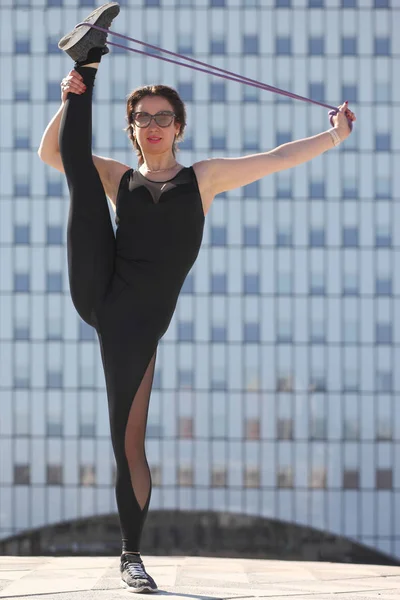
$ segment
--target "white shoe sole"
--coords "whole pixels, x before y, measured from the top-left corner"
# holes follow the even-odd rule
[[[90,26],[83,25],[78,28],[76,28],[71,32],[65,36],[60,41],[58,46],[61,50],[65,51],[69,49],[75,45],[90,31]],[[112,2],[100,7],[94,11],[92,16],[83,22],[93,25],[97,22],[101,15],[107,10],[114,6],[119,6],[118,2]],[[69,40],[67,40],[63,43],[64,39],[68,38],[70,35]]]
[[[128,591],[135,593],[156,593],[159,591],[158,588],[154,590],[150,586],[146,585],[143,585],[139,588],[134,588],[128,585],[125,581],[121,579],[120,582],[121,587],[125,588]]]

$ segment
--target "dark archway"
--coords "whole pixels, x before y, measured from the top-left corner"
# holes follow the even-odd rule
[[[170,511],[154,511],[149,513],[143,534],[141,549],[143,554],[158,555],[215,556],[221,557],[343,562],[369,564],[400,565],[400,561],[381,552],[336,535],[291,523],[240,514],[174,510]],[[120,553],[120,531],[117,515],[103,515],[46,526],[39,529],[26,531],[5,540],[0,540],[0,553],[10,555],[98,555],[107,556]]]

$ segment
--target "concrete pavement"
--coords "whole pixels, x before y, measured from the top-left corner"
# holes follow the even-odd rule
[[[143,555],[145,568],[155,579],[161,591],[155,597],[163,595],[173,599],[228,599],[249,600],[253,598],[281,598],[319,600],[400,600],[400,567],[316,562],[292,562],[269,560],[219,558],[209,557],[149,556]],[[26,557],[0,556],[0,598],[23,598],[47,600],[94,600],[95,598],[113,600],[133,597],[119,585],[119,559],[115,557]]]

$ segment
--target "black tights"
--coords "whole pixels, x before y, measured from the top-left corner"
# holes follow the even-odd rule
[[[96,69],[89,67],[77,67],[87,87],[86,92],[80,95],[69,93],[66,101],[60,126],[59,146],[70,193],[70,206],[67,236],[68,266],[71,296],[75,307],[81,318],[96,329],[99,339],[107,387],[111,435],[117,467],[116,496],[121,528],[123,551],[139,552],[142,529],[146,518],[151,494],[151,476],[145,453],[145,435],[149,401],[153,378],[156,356],[156,347],[136,354],[129,354],[125,351],[124,324],[118,320],[118,311],[108,306],[109,298],[118,295],[121,282],[115,271],[116,260],[115,239],[103,185],[93,161],[91,148],[92,128],[92,95]],[[132,371],[138,374],[132,385]]]

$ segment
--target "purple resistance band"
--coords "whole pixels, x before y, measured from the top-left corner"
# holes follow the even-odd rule
[[[338,113],[338,108],[324,103],[301,96],[257,81],[232,72],[208,64],[186,56],[163,49],[159,47],[103,28],[86,22],[81,22],[75,27],[84,26],[91,27],[110,34],[144,46],[152,49],[208,68],[209,69],[205,69],[197,67],[151,53],[132,48],[116,43],[107,40],[107,44],[128,50],[140,54],[156,58],[168,62],[233,81],[280,94],[291,98],[308,102],[327,108],[332,109],[329,113],[331,126],[333,126],[332,117]],[[349,119],[347,120],[351,131],[354,123]],[[212,68],[214,71],[207,70]]]

